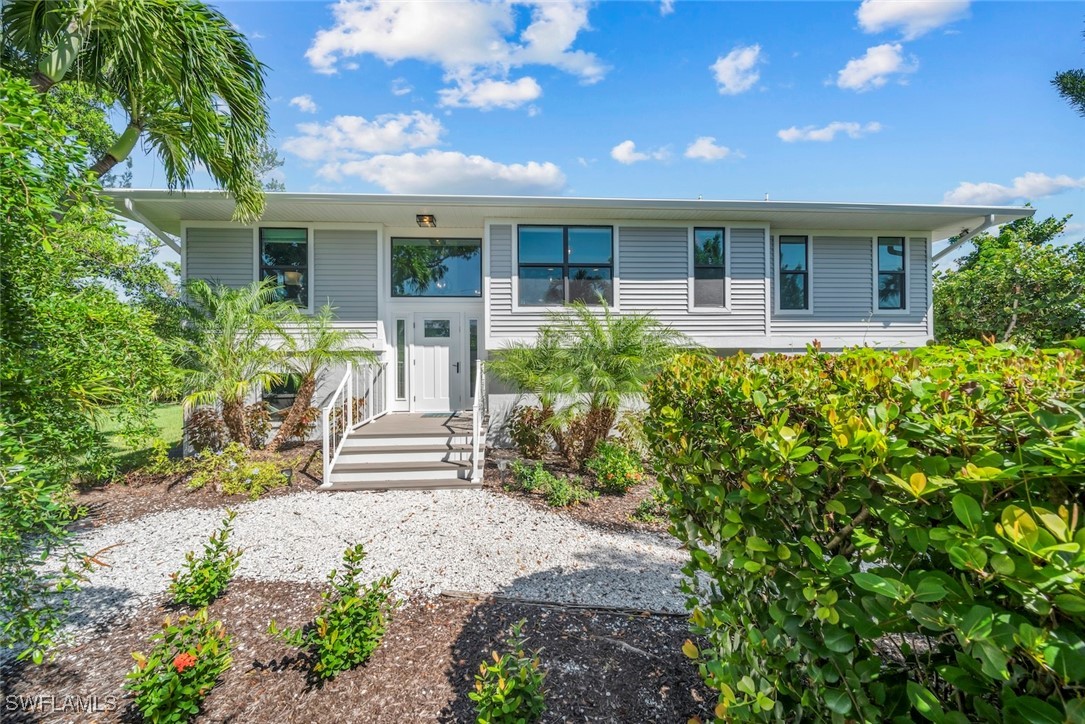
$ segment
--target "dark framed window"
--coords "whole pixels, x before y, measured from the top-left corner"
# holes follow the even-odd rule
[[[602,298],[607,304],[613,304],[613,228],[608,226],[519,226],[518,231],[518,271],[519,281],[518,300],[520,306],[545,306],[579,302],[591,305],[599,305]]]
[[[785,235],[778,238],[779,302],[779,309],[784,310],[809,310],[809,236],[789,236]]]
[[[270,384],[264,391],[262,397],[263,401],[266,402],[272,411],[280,411],[289,409],[293,405],[298,389],[297,380],[292,376],[285,376],[281,382]]]
[[[480,297],[482,288],[481,243],[479,239],[403,238],[392,238],[391,272],[392,276],[391,288],[393,297]]]
[[[260,279],[276,281],[276,299],[291,301],[303,308],[309,308],[309,289],[310,283],[309,266],[308,229],[288,228],[261,228],[259,233],[260,245],[259,253],[260,267]]]
[[[877,285],[878,309],[883,310],[905,310],[907,301],[906,294],[906,271],[905,266],[906,240],[902,237],[877,237]]]
[[[726,306],[726,233],[724,228],[694,228],[693,263],[693,306],[700,308],[722,308]]]

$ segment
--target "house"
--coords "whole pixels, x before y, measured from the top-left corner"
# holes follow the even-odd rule
[[[1035,213],[1032,208],[803,202],[269,193],[264,217],[249,226],[230,222],[234,204],[223,192],[112,189],[120,213],[141,223],[180,252],[183,276],[240,286],[264,277],[278,279],[284,296],[309,310],[331,302],[340,325],[358,331],[382,359],[377,367],[336,374],[325,394],[326,481],[340,486],[381,487],[421,480],[469,481],[479,475],[481,408],[508,406],[516,394],[487,388],[478,361],[510,342],[532,339],[548,312],[577,299],[592,305],[601,297],[618,313],[650,313],[702,345],[721,351],[801,350],[815,338],[827,349],[847,346],[908,347],[923,345],[934,336],[931,302],[932,262],[979,231]],[[365,400],[357,421],[347,401],[355,397]],[[952,237],[956,242],[935,254],[934,242]],[[473,415],[426,417],[435,413],[470,410]],[[384,413],[413,413],[364,424]],[[346,430],[336,430],[339,418],[347,419]]]

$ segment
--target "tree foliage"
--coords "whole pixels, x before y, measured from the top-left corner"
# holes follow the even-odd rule
[[[1003,226],[997,235],[982,234],[973,239],[975,249],[964,257],[955,269],[936,272],[934,276],[934,303],[936,335],[940,341],[950,342],[988,338],[1039,345],[1046,345],[1085,334],[1085,240],[1058,246],[1053,240],[1062,233],[1070,216],[1060,219],[1050,217],[1040,222],[1028,217]]]
[[[1085,69],[1073,69],[1057,73],[1052,82],[1062,97],[1081,115],[1085,117]]]

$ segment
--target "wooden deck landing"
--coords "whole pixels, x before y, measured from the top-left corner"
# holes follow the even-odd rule
[[[472,414],[469,410],[456,413],[389,413],[368,424],[364,425],[351,433],[351,437],[383,436],[394,435],[469,435],[473,434]]]

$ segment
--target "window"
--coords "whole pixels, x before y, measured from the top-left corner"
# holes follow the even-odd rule
[[[608,304],[613,304],[613,231],[612,227],[562,226],[519,226],[518,231],[518,247],[519,305],[524,306],[538,306],[557,305],[579,301],[589,305],[599,305],[601,297]]]
[[[282,382],[269,385],[265,390],[262,396],[263,401],[266,402],[272,411],[280,411],[289,409],[293,405],[298,388],[296,379],[291,376],[287,376]]]
[[[469,365],[470,387],[470,397],[473,399],[476,393],[476,375],[475,373],[478,360],[478,319],[469,319]]]
[[[260,228],[260,280],[274,280],[276,284],[276,299],[291,301],[303,308],[309,308],[308,242],[306,229],[282,228]]]
[[[700,308],[724,308],[726,304],[726,275],[725,246],[726,234],[724,228],[695,228],[694,233],[693,264],[693,306]]]
[[[406,343],[406,319],[396,319],[395,324],[396,364],[396,400],[406,400],[406,375],[407,371],[406,362],[406,356],[407,352]]]
[[[901,237],[877,237],[877,284],[878,310],[905,310],[906,304],[905,240]]]
[[[446,319],[426,319],[424,322],[424,338],[451,338],[450,320]]]
[[[779,236],[778,245],[779,250],[778,258],[779,310],[806,310],[810,309],[809,288],[809,245],[807,236],[785,236]]]
[[[392,238],[392,297],[480,297],[482,288],[481,241],[475,239]]]

